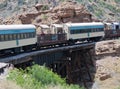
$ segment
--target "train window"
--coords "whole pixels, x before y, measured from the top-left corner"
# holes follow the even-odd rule
[[[33,33],[33,37],[35,37],[35,33]]]
[[[18,39],[21,39],[21,34],[19,34],[20,38]]]
[[[30,38],[32,38],[32,33],[29,33]]]
[[[25,34],[26,38],[28,38],[28,34],[26,32]]]
[[[90,32],[95,32],[95,29],[90,29]]]
[[[72,34],[76,34],[76,31],[74,30],[72,30]]]
[[[20,39],[20,34],[17,34],[17,39]]]
[[[29,33],[30,38],[32,38],[32,33]]]
[[[26,33],[26,38],[29,38],[29,33]]]
[[[83,32],[81,33],[85,33],[90,32],[90,29],[83,29]]]
[[[77,34],[79,30],[75,30],[76,35]]]
[[[74,30],[70,30],[70,34],[74,34],[73,31]]]
[[[27,33],[25,33],[25,38],[27,38]]]
[[[9,40],[13,40],[12,34],[7,35],[9,36]]]
[[[84,30],[81,30],[80,33],[84,33]]]
[[[27,38],[27,33],[25,33],[25,38]]]
[[[33,38],[34,37],[34,33],[30,33],[30,38]]]
[[[1,35],[1,40],[4,41],[5,39],[5,35]]]
[[[27,38],[26,37],[26,33],[23,33],[23,39]]]
[[[8,41],[9,39],[9,37],[7,33],[5,36],[5,41]]]
[[[16,40],[17,39],[17,35],[15,34],[13,34],[13,39]]]
[[[101,29],[97,28],[97,32],[100,32],[100,30]]]
[[[104,31],[103,27],[102,29],[101,27],[100,31]]]
[[[21,39],[25,38],[24,37],[23,33],[19,34],[21,35]]]
[[[26,38],[29,38],[29,33],[26,33]]]
[[[100,32],[100,28],[96,28],[97,31],[95,32]]]
[[[97,32],[99,30],[95,28],[94,27],[93,32]]]
[[[14,40],[14,34],[10,34],[12,35],[12,40]]]
[[[90,32],[91,32],[91,29],[85,29],[85,33]]]
[[[4,35],[0,35],[0,41],[4,41]]]

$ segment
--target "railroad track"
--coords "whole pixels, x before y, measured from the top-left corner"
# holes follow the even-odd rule
[[[83,43],[77,43],[69,45],[59,46],[61,45],[56,45],[52,46],[42,47],[39,49],[34,49],[31,51],[26,52],[14,53],[10,52],[12,53],[0,54],[0,59],[3,58],[5,58],[15,56],[21,54],[33,52],[42,50],[46,50],[56,48],[63,47],[72,46],[86,44],[91,43],[93,42],[85,42]]]

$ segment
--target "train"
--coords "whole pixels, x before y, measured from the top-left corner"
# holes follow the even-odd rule
[[[87,23],[72,23],[56,24],[52,24],[49,29],[49,27],[47,27],[47,30],[41,30],[41,33],[37,32],[36,27],[35,25],[30,24],[12,25],[0,25],[0,54],[9,53],[18,53],[23,52],[40,49],[42,47],[52,46],[59,45],[70,45],[75,43],[78,42],[82,41],[82,42],[86,41],[91,42],[96,41],[94,42],[101,40],[105,38],[119,37],[120,35],[120,24],[118,23],[111,23],[93,22],[89,22]],[[43,31],[47,31],[46,33]],[[111,34],[108,34],[109,33]]]

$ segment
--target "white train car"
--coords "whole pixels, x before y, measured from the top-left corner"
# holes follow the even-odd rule
[[[63,29],[64,30],[66,30],[64,31],[68,33],[67,36],[67,40],[94,40],[92,41],[96,40],[95,41],[100,39],[100,38],[104,36],[104,24],[100,22],[91,22],[93,23],[90,22],[88,23],[68,23],[64,24]]]
[[[120,30],[120,23],[118,22],[112,22],[112,30]]]
[[[22,50],[20,49],[24,50],[27,50],[28,49],[32,46],[36,44],[37,40],[36,33],[36,27],[33,25],[28,24],[24,25],[0,25],[0,52],[4,52],[10,50],[8,51],[18,52]]]

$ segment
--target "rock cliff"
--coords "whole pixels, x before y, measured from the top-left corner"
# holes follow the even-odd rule
[[[95,87],[97,87],[97,89],[114,89],[118,89],[120,86],[119,87],[120,83],[120,41],[118,40],[111,40],[107,41],[104,41],[96,43],[95,50],[95,54],[92,55],[95,57],[96,71],[95,77],[94,81],[95,81],[93,85],[93,89],[96,89]]]
[[[1,17],[1,24],[13,24],[17,23],[28,24],[36,24],[34,25],[43,24],[59,23],[74,22],[91,22],[92,20],[92,16],[83,5],[79,4],[75,2],[70,1],[68,2],[64,2],[59,4],[58,6],[50,8],[48,4],[36,4],[35,6],[31,7],[31,9],[29,12],[27,7],[23,7],[22,10],[22,14],[16,15],[18,14],[15,14],[11,17],[7,17],[4,21]]]

